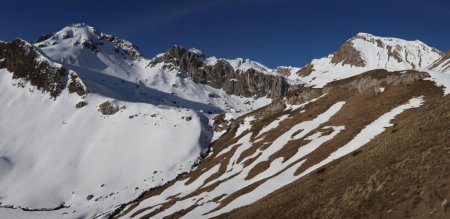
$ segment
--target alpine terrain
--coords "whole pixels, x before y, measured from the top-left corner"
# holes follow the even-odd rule
[[[442,52],[421,42],[375,36],[367,33],[359,33],[345,42],[333,53],[312,61],[303,67],[282,66],[272,69],[252,60],[240,58],[230,59],[208,56],[198,49],[175,45],[153,58],[146,57],[133,43],[102,32],[85,24],[73,24],[53,33],[45,34],[32,43],[19,38],[9,42],[0,41],[0,218],[297,218],[450,218],[450,89],[450,52]]]

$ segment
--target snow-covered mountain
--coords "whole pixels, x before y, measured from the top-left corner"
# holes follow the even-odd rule
[[[50,53],[46,54],[32,45],[22,40],[16,40],[2,45],[0,77],[0,101],[3,106],[0,112],[0,195],[0,204],[4,208],[39,210],[71,209],[72,217],[92,216],[108,210],[115,206],[136,198],[141,192],[165,183],[183,172],[189,171],[206,151],[212,134],[206,117],[196,109],[182,108],[153,104],[149,104],[138,98],[139,90],[134,83],[107,78],[100,73],[82,71],[89,68],[70,68],[77,70],[80,74],[66,68],[67,64],[54,62]],[[112,89],[105,83],[120,83],[120,88]],[[153,90],[142,90],[152,95],[156,95]],[[194,103],[202,107],[201,103]]]
[[[220,113],[228,113],[231,118],[270,103],[271,99],[265,95],[257,96],[238,96],[229,94],[220,87],[216,88],[195,82],[176,66],[170,69],[166,63],[157,63],[152,59],[145,58],[133,43],[100,32],[94,28],[84,24],[73,24],[55,33],[42,36],[33,44],[20,39],[9,42],[0,42],[0,103],[4,106],[0,113],[0,201],[2,208],[50,211],[60,209],[72,212],[69,217],[90,217],[110,210],[137,197],[144,191],[164,184],[184,172],[190,171],[206,152],[213,136],[208,119]]]
[[[381,136],[389,137],[388,132],[396,133],[397,125],[407,128],[410,121],[404,115],[425,115],[442,105],[446,106],[450,87],[450,55],[430,47],[421,42],[379,37],[363,33],[357,34],[342,45],[337,52],[313,61],[304,67],[280,67],[272,69],[249,59],[229,59],[207,56],[200,50],[176,45],[153,58],[146,57],[132,42],[103,33],[87,24],[73,24],[53,33],[44,35],[32,44],[19,38],[11,42],[0,42],[0,172],[0,217],[50,218],[147,217],[183,216],[188,218],[211,217],[229,213],[262,199],[270,194],[280,194],[278,190],[299,180],[311,178],[312,173],[323,170],[338,161],[350,159]],[[440,118],[446,113],[432,112]]]
[[[348,78],[370,70],[379,69],[384,69],[392,71],[397,71],[413,69],[420,70],[431,70],[433,62],[434,63],[445,55],[438,50],[429,46],[418,40],[410,41],[394,38],[379,37],[366,33],[359,33],[342,44],[338,51],[322,58],[313,60],[308,64],[301,68],[292,68],[287,71],[288,68],[279,68],[286,73],[291,80],[295,83],[305,84],[316,87],[322,87],[326,84],[332,81]]]
[[[226,92],[219,86],[213,87],[193,82],[193,78],[183,76],[184,72],[180,72],[179,66],[169,66],[156,60],[177,48],[184,51],[194,51],[194,49],[188,50],[178,46],[169,49],[168,52],[151,59],[143,57],[135,45],[129,42],[101,32],[94,28],[84,24],[75,24],[66,27],[54,34],[41,39],[34,45],[52,60],[76,72],[88,88],[90,92],[113,96],[117,99],[127,99],[122,96],[127,93],[132,96],[137,93],[141,94],[140,101],[156,101],[164,96],[165,99],[173,99],[161,104],[170,105],[180,105],[206,112],[218,112],[223,111],[232,112],[247,112],[269,103],[271,99],[263,98],[267,95],[261,95],[256,98],[252,95],[236,96]],[[124,91],[122,84],[128,84],[132,87],[139,87],[143,89]],[[211,106],[201,108],[194,106],[193,102]],[[239,70],[240,66],[233,66],[229,71]],[[198,49],[192,55],[204,55]],[[146,88],[154,89],[155,92],[142,91]],[[255,64],[255,68],[259,70],[259,65]]]

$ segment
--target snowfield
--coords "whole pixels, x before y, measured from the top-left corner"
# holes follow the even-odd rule
[[[0,111],[0,165],[0,190],[2,206],[14,206],[35,209],[50,209],[65,205],[83,214],[88,213],[93,214],[106,211],[119,204],[132,200],[145,190],[165,183],[183,172],[189,171],[208,145],[211,133],[205,125],[206,118],[191,110],[172,108],[161,108],[149,104],[114,101],[118,106],[125,106],[126,108],[111,116],[102,115],[96,107],[107,99],[94,94],[87,97],[88,105],[80,109],[74,108],[80,99],[77,95],[69,95],[65,92],[55,100],[51,100],[47,94],[43,94],[29,86],[24,89],[11,85],[18,82],[11,79],[11,73],[0,70],[0,98],[2,107]],[[70,218],[81,216],[71,213]],[[87,201],[89,195],[94,196]]]

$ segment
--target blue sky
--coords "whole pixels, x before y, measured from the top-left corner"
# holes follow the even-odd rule
[[[138,45],[143,53],[150,57],[166,50],[173,44],[199,48],[207,54],[228,58],[243,57],[258,61],[270,67],[282,65],[302,66],[314,58],[319,58],[334,51],[346,40],[359,32],[366,32],[381,36],[389,36],[413,40],[418,39],[442,51],[450,50],[450,1],[446,0],[409,1],[381,0],[374,1],[336,0],[308,0],[304,1],[284,0],[158,0],[122,1],[112,0],[106,1],[86,0],[68,1],[50,1],[46,0],[34,1],[13,0],[0,2],[0,39],[9,41],[17,37],[32,41],[44,33],[54,32],[69,24],[83,22],[103,31],[129,40]]]

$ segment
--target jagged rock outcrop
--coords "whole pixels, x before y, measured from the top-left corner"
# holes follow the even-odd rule
[[[302,76],[307,76],[311,74],[314,69],[314,65],[310,63],[308,64],[302,68],[297,72],[295,73]]]
[[[44,92],[48,92],[55,99],[61,92],[64,87],[67,80],[64,77],[68,75],[68,70],[62,67],[57,67],[53,66],[40,55],[32,45],[21,39],[17,39],[9,43],[0,43],[0,68],[6,68],[8,71],[13,73],[13,77],[22,79],[31,83],[31,84]]]
[[[83,107],[88,105],[88,103],[84,101],[80,101],[82,102],[77,103],[75,107],[78,109],[80,108],[84,108]]]
[[[342,65],[349,65],[359,67],[364,67],[366,63],[365,62],[362,58],[361,55],[360,51],[354,48],[353,43],[350,41],[346,41],[334,55],[333,53],[333,58],[331,59],[331,63],[336,64],[341,63],[342,61]]]
[[[202,53],[191,51],[179,46],[173,46],[163,55],[157,57],[151,61],[150,65],[153,66],[159,63],[165,63],[167,68],[176,67],[181,71],[187,73],[193,80],[195,82],[209,85],[213,87],[225,90],[229,94],[250,97],[254,96],[259,97],[268,96],[273,98],[277,98],[283,96],[289,88],[289,85],[283,77],[275,75],[262,73],[254,69],[249,69],[242,71],[234,68],[226,61],[218,59],[214,65],[208,65],[202,61],[206,58]]]
[[[120,48],[126,53],[130,56],[136,59],[140,58],[142,56],[140,52],[139,53],[139,48],[135,45],[125,40],[118,38],[117,37],[101,33],[97,30],[94,30],[95,33],[99,35],[101,40],[107,40],[111,42],[119,48]]]
[[[38,38],[34,43],[39,43],[44,41],[54,36],[54,33],[48,33],[39,37]]]
[[[83,85],[81,81],[76,74],[72,73],[71,75],[70,73],[70,81],[68,85],[68,89],[69,93],[76,93],[80,96],[83,96],[87,94],[87,92],[84,85]]]

